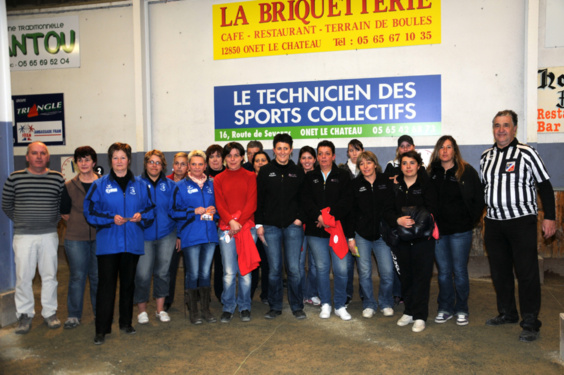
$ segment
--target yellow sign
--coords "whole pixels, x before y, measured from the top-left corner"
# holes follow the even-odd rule
[[[282,1],[256,0],[252,1],[213,5],[214,59],[225,59],[307,53],[432,44],[441,44],[441,0],[288,0]]]

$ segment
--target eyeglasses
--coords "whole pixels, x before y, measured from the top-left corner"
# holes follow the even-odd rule
[[[158,166],[162,164],[162,162],[158,161],[150,160],[149,159],[148,164],[152,165],[156,165]]]

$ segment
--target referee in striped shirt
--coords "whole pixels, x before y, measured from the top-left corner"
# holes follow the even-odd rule
[[[490,264],[492,279],[497,298],[497,306],[499,315],[487,321],[487,325],[496,326],[519,321],[515,298],[513,268],[518,280],[522,332],[519,337],[520,341],[529,342],[538,339],[541,323],[538,319],[541,302],[541,295],[537,248],[537,210],[536,197],[537,189],[542,202],[545,214],[542,226],[545,239],[551,237],[556,232],[554,195],[549,175],[538,153],[531,147],[521,143],[515,138],[518,121],[517,114],[511,110],[505,110],[497,113],[493,120],[493,133],[496,143],[482,154],[480,164],[487,208],[484,240]]]

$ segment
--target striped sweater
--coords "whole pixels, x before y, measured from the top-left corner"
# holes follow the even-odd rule
[[[14,223],[14,234],[42,234],[56,232],[58,222],[60,218],[59,209],[60,199],[64,184],[64,178],[61,173],[48,169],[46,173],[40,175],[32,174],[26,169],[11,173],[5,183],[2,195],[2,209],[6,214]]]

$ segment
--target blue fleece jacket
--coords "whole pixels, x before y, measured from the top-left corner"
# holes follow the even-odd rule
[[[136,179],[139,180],[150,186],[151,198],[156,207],[155,208],[155,219],[150,227],[146,228],[144,231],[144,241],[154,241],[162,238],[170,234],[176,227],[176,223],[169,215],[172,193],[175,186],[175,182],[169,179],[162,173],[155,185],[150,178],[144,173]]]
[[[177,229],[178,233],[177,235],[181,240],[181,247],[184,248],[206,243],[218,243],[218,235],[216,223],[218,216],[214,214],[214,221],[201,220],[200,215],[196,215],[194,212],[197,207],[204,207],[215,206],[213,182],[206,180],[202,189],[194,182],[187,177],[177,183],[173,192],[171,208],[169,212],[171,217],[177,221],[178,225]]]
[[[103,255],[127,252],[140,255],[144,255],[144,239],[143,230],[151,225],[154,219],[154,205],[150,197],[150,186],[143,182],[136,180],[132,174],[124,192],[114,178],[110,174],[102,177],[93,183],[84,200],[84,214],[87,221],[97,229],[97,255]],[[129,221],[122,225],[114,224],[114,216],[119,215],[125,218],[131,218],[136,213],[141,213],[142,221],[136,223]]]

